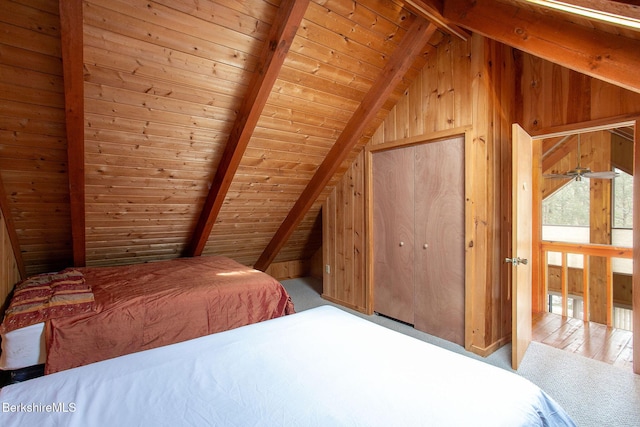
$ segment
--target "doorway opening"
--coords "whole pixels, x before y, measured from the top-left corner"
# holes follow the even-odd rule
[[[539,237],[538,278],[532,285],[538,302],[533,318],[533,340],[551,345],[612,364],[633,369],[633,227],[634,183],[633,172],[635,121],[537,136],[540,141],[540,180],[533,215],[538,217],[540,226],[533,232]]]

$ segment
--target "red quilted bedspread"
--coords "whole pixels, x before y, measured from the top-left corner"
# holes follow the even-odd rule
[[[269,275],[220,256],[203,256],[127,266],[78,268],[93,290],[96,307],[95,312],[54,319],[47,322],[47,357],[45,370],[47,374],[126,354],[170,344],[282,316],[294,312],[293,305],[288,294],[281,284]]]

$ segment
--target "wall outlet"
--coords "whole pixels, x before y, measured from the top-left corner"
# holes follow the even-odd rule
[[[331,273],[331,269],[329,264],[326,264],[325,267],[325,273],[329,274]]]

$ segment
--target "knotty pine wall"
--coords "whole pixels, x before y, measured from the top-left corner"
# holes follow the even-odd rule
[[[418,79],[408,89],[375,134],[370,144],[402,145],[467,131],[467,191],[470,197],[467,201],[467,229],[471,231],[466,240],[467,274],[467,347],[480,354],[488,354],[505,342],[510,333],[510,302],[507,298],[508,269],[494,261],[502,258],[510,242],[501,232],[510,219],[501,214],[510,206],[510,196],[500,190],[510,181],[510,155],[509,140],[515,89],[515,67],[511,49],[479,36],[474,36],[465,43],[456,39],[445,40],[431,54]],[[351,183],[364,181],[365,165],[355,164],[325,204],[324,219],[334,216],[336,220],[325,222],[325,235],[334,236],[336,242],[325,240],[325,262],[331,265],[331,273],[324,276],[324,297],[364,311],[370,311],[371,279],[365,251],[372,252],[365,231],[366,199]],[[353,241],[353,253],[348,245]]]
[[[522,53],[522,60],[522,88],[518,104],[523,106],[518,112],[518,120],[529,133],[552,127],[631,114],[640,113],[640,94],[610,84],[573,71],[531,55]]]
[[[479,354],[489,354],[511,338],[511,303],[509,299],[510,271],[502,261],[510,251],[511,170],[510,125],[516,120],[530,133],[546,128],[640,112],[640,94],[600,81],[478,36],[473,36],[470,41],[464,42],[454,39],[443,42],[429,58],[419,79],[410,87],[375,134],[370,144],[394,144],[413,143],[457,129],[469,128],[466,138],[471,138],[472,148],[467,154],[472,196],[467,205],[470,233],[467,237],[467,348]],[[329,235],[338,240],[354,241],[354,247],[366,247],[367,238],[362,229],[351,226],[366,219],[366,201],[347,184],[354,181],[354,173],[365,177],[365,168],[355,164],[324,205],[323,215],[336,218],[329,225]],[[324,274],[324,292],[326,297],[365,311],[371,292],[365,254],[355,251],[356,256],[346,258],[343,267]],[[339,246],[325,237],[325,263],[335,262]]]
[[[365,156],[363,151],[352,164],[340,182],[325,201],[322,209],[323,221],[323,297],[329,300],[362,312],[368,312],[367,288],[365,278],[366,270],[365,211]]]
[[[2,256],[0,258],[0,307],[2,307],[7,297],[13,288],[13,287],[20,279],[20,274],[13,251],[9,236],[7,230],[5,220],[1,210],[0,211],[0,244]],[[0,308],[0,318],[2,314],[2,312]]]

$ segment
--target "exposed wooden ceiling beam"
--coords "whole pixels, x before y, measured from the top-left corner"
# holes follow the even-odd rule
[[[327,155],[283,222],[255,264],[254,268],[264,271],[271,263],[315,201],[340,165],[354,147],[392,92],[408,70],[436,30],[436,26],[418,15],[382,71],[367,93]]]
[[[85,196],[84,145],[84,76],[83,53],[83,19],[82,0],[68,0],[59,2],[61,30],[62,59],[64,84],[68,170],[72,240],[73,261],[75,266],[84,266],[86,262]]]
[[[471,36],[468,32],[443,17],[442,12],[442,0],[405,0],[405,3],[409,10],[410,10],[417,15],[421,15],[428,20],[434,23],[438,27],[449,33],[458,37],[465,41]]]
[[[640,93],[640,75],[637,71],[640,66],[640,42],[616,35],[590,29],[567,21],[556,19],[521,8],[516,5],[490,0],[445,0],[444,17],[452,22],[484,36],[568,68],[630,90]]]
[[[220,210],[248,144],[292,43],[310,0],[283,0],[276,16],[249,87],[229,136],[224,152],[219,164],[190,244],[186,252],[186,256],[200,256],[203,251]]]
[[[21,279],[26,279],[26,270],[20,247],[18,236],[17,236],[15,224],[8,204],[4,184],[0,175],[0,210],[4,219],[5,225],[12,248],[14,256]]]
[[[547,171],[562,159],[570,153],[577,150],[577,139],[569,137],[565,137],[566,139],[563,138],[562,144],[547,152],[543,153],[542,162],[542,167],[543,173],[547,173]]]
[[[619,0],[615,1],[609,0],[515,0],[518,2],[530,5],[533,3],[541,7],[571,16],[578,16],[598,20],[602,22],[609,23],[617,22],[617,24],[637,31],[637,21],[640,20],[640,11],[637,0]]]

